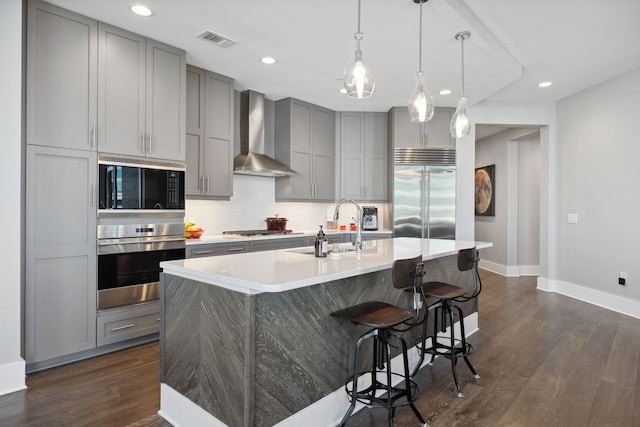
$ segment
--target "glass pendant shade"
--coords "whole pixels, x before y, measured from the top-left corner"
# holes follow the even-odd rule
[[[433,98],[427,90],[424,80],[424,72],[417,72],[415,80],[415,87],[408,104],[409,114],[412,122],[424,122],[432,119],[434,112],[434,103]]]
[[[467,111],[467,98],[463,96],[459,98],[456,111],[452,117],[450,124],[450,132],[451,136],[457,138],[468,135],[470,130],[471,124],[470,118]]]
[[[344,75],[344,86],[347,92],[348,97],[353,98],[366,98],[371,96],[375,87],[375,77],[372,72],[372,68],[364,58],[358,41],[356,52],[354,54],[349,60],[345,68]]]

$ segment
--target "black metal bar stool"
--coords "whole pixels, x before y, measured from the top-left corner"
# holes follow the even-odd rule
[[[356,346],[351,390],[346,383],[345,389],[352,402],[339,425],[344,426],[352,415],[356,402],[387,409],[389,427],[393,426],[393,420],[396,407],[409,405],[423,427],[428,426],[413,403],[417,396],[418,388],[415,382],[410,379],[406,342],[400,333],[407,330],[411,325],[408,321],[418,314],[388,303],[376,301],[369,301],[331,313],[332,316],[348,320],[356,324],[373,328],[358,338]],[[414,292],[418,292],[419,279],[416,273],[422,266],[422,256],[411,259],[394,261],[392,268],[393,284],[396,288],[414,287]],[[363,374],[370,374],[372,384],[363,390],[358,390],[361,350],[364,341],[373,338],[373,359],[371,369]],[[404,371],[402,375],[391,371],[391,355],[389,341],[392,337],[401,344]],[[392,386],[392,376],[402,376],[404,386]],[[378,375],[386,377],[386,384],[378,381]],[[407,325],[402,329],[398,329],[402,324]],[[378,396],[380,390],[385,391]]]
[[[458,359],[462,357],[476,380],[480,378],[467,357],[473,352],[473,346],[466,341],[464,322],[464,315],[457,303],[465,302],[477,297],[481,291],[482,286],[477,267],[479,259],[478,252],[475,247],[458,251],[457,262],[459,272],[471,271],[473,282],[473,288],[470,293],[460,287],[446,283],[433,281],[424,282],[421,286],[422,297],[425,304],[428,297],[437,299],[435,303],[427,306],[425,313],[425,318],[422,329],[422,336],[418,349],[420,354],[420,358],[412,374],[414,377],[424,360],[425,354],[431,354],[430,366],[436,356],[443,356],[451,361],[451,367],[458,397],[464,397],[457,375],[456,368]],[[430,336],[427,331],[427,313],[434,309],[433,331]],[[460,330],[460,338],[455,338],[454,323],[454,316],[459,318]],[[438,332],[446,333],[447,318],[451,329],[449,337],[438,337]],[[428,347],[426,343],[429,338],[432,344]]]

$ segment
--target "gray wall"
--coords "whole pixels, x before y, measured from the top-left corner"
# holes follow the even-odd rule
[[[540,168],[539,131],[534,128],[514,127],[483,139],[476,142],[476,168],[495,164],[495,217],[475,217],[475,240],[493,242],[493,247],[482,250],[482,256],[484,267],[502,274],[513,276],[532,274],[538,274],[539,270],[540,198]]]
[[[630,72],[562,100],[557,103],[558,147],[558,210],[557,214],[558,264],[558,279],[638,301],[640,297],[640,264],[636,258],[640,227],[638,216],[640,209],[640,192],[638,188],[640,181],[640,139],[638,131],[638,121],[640,117],[640,67]],[[617,284],[618,274],[623,271],[629,274],[628,285],[624,287]],[[567,213],[578,213],[578,224],[567,224]]]

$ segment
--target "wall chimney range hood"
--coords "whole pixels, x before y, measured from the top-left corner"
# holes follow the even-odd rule
[[[272,177],[280,177],[296,175],[297,173],[283,164],[265,155],[265,140],[264,95],[255,91],[247,90],[240,93],[240,123],[241,153],[234,158],[234,174],[239,174]]]

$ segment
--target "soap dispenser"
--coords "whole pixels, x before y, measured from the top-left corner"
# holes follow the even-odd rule
[[[315,257],[326,257],[328,253],[328,243],[327,239],[323,230],[323,225],[319,225],[320,228],[315,239]]]

